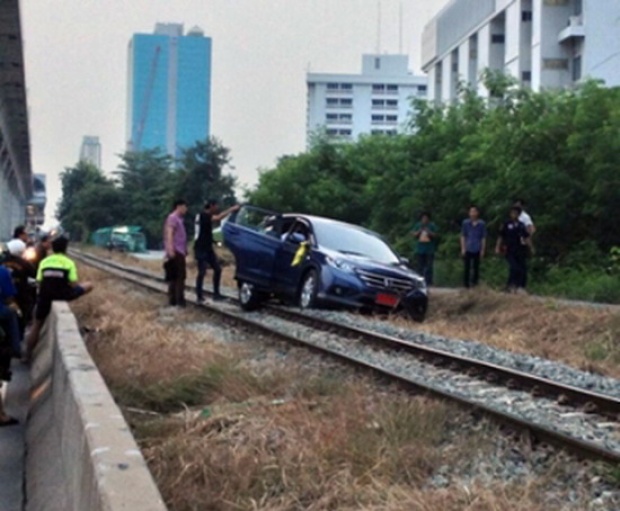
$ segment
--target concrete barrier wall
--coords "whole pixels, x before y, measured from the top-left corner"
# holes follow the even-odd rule
[[[148,511],[164,511],[166,508],[130,430],[85,347],[74,316],[66,304],[56,303],[43,331],[31,371],[32,386],[31,405],[26,438],[26,511]]]

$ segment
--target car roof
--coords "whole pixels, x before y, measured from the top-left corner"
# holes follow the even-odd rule
[[[283,218],[300,218],[304,219],[308,221],[314,225],[338,225],[361,231],[372,235],[378,237],[382,239],[380,235],[377,233],[361,226],[345,222],[329,218],[312,215],[291,213],[287,213],[282,215]]]

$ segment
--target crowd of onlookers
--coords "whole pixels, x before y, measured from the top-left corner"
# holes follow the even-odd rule
[[[535,232],[535,226],[530,216],[524,209],[525,204],[523,200],[516,200],[510,209],[508,216],[499,229],[495,250],[496,254],[505,258],[508,266],[508,276],[506,290],[510,292],[525,292],[527,284],[527,255],[533,251],[532,238]],[[488,231],[486,222],[481,218],[480,210],[477,205],[470,205],[468,213],[468,217],[462,221],[460,236],[460,254],[463,261],[463,287],[468,288],[477,286],[480,281],[480,270],[481,262],[487,254]],[[417,269],[429,286],[433,285],[434,261],[440,233],[429,212],[423,212],[411,231],[416,241],[415,251]]]
[[[75,263],[66,255],[69,241],[66,237],[40,234],[36,240],[30,236],[23,225],[14,229],[13,237],[0,252],[0,385],[11,380],[11,364],[13,359],[21,359],[23,363],[29,363],[39,339],[41,328],[49,315],[54,301],[72,301],[92,290],[92,284],[79,282]],[[6,414],[0,392],[0,427],[10,426],[18,423],[16,419]]]

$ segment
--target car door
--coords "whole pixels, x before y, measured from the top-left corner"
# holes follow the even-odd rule
[[[224,243],[234,255],[236,262],[236,276],[240,280],[249,282],[266,291],[272,291],[274,261],[279,249],[282,245],[281,236],[281,227],[282,217],[277,213],[250,205],[244,205],[223,227]]]
[[[300,280],[305,267],[305,260],[294,266],[293,262],[301,246],[304,242],[309,244],[308,251],[312,250],[313,242],[313,237],[311,228],[308,222],[302,218],[298,218],[288,231],[282,235],[282,243],[276,254],[274,272],[274,281],[277,292],[289,296],[296,296]]]

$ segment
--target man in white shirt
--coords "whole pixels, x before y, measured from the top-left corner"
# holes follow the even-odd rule
[[[536,231],[536,229],[531,217],[525,210],[525,201],[521,199],[515,199],[513,206],[520,208],[522,211],[519,217],[519,221],[525,225],[526,229],[530,235],[530,241],[532,236]]]

